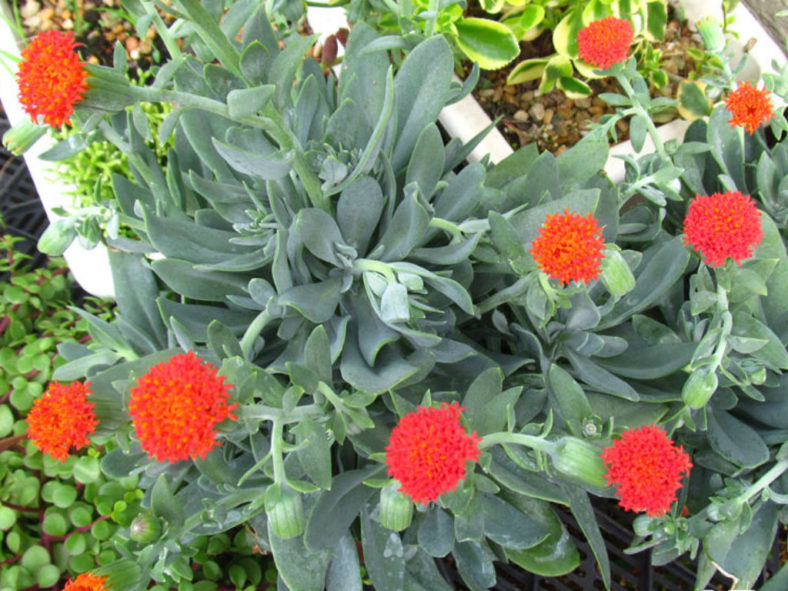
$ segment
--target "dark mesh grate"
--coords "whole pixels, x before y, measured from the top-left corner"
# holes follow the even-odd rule
[[[14,156],[0,145],[0,214],[6,226],[0,231],[24,238],[24,240],[16,245],[16,250],[32,257],[31,265],[35,267],[43,265],[46,257],[35,248],[38,239],[48,224],[47,218],[23,158]],[[10,126],[0,105],[0,138]]]

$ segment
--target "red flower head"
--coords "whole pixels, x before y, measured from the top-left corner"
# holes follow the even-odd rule
[[[93,393],[89,390],[89,383],[73,382],[68,384],[51,383],[48,389],[39,399],[35,400],[27,418],[28,428],[27,433],[32,442],[43,452],[62,462],[66,461],[71,447],[79,449],[91,443],[87,436],[95,431],[96,419],[93,410],[94,404],[88,402],[86,396]]]
[[[629,429],[623,432],[620,439],[614,441],[612,446],[605,449],[601,455],[608,470],[606,477],[609,485],[615,485],[618,489],[616,493],[620,500],[620,504],[625,510],[644,511],[650,516],[664,515],[676,497],[676,492],[682,485],[682,474],[688,474],[692,465],[689,455],[679,446],[669,439],[662,429],[652,424],[635,429]]]
[[[739,126],[745,128],[751,136],[761,124],[769,121],[774,115],[771,102],[769,98],[770,92],[765,89],[759,89],[753,86],[748,82],[744,82],[725,99],[725,104],[732,117],[730,121],[731,127]]]
[[[93,575],[90,573],[83,573],[73,580],[69,579],[62,591],[107,591],[108,587],[106,585],[106,577],[102,576]]]
[[[218,376],[215,367],[197,357],[193,351],[179,354],[151,368],[138,381],[137,386],[130,390],[129,412],[142,448],[159,461],[176,461],[190,458],[203,457],[215,446],[216,425],[226,419],[237,419],[231,412],[237,405],[228,406],[230,384],[224,384],[224,377]]]
[[[603,251],[604,242],[600,225],[590,212],[585,218],[566,208],[564,214],[550,214],[540,229],[537,237],[532,243],[531,253],[542,271],[565,284],[574,281],[587,283],[597,278],[601,270],[601,261],[604,257]]]
[[[53,30],[38,34],[22,52],[22,58],[17,75],[19,90],[19,99],[24,109],[36,123],[40,115],[45,123],[57,128],[61,127],[63,123],[68,123],[74,110],[74,104],[81,100],[88,87],[84,66],[75,50],[77,45],[74,41],[72,32],[63,33]]]
[[[701,254],[706,264],[715,267],[723,266],[728,258],[732,258],[738,264],[743,260],[753,256],[753,250],[759,246],[763,238],[763,232],[761,228],[761,215],[751,198],[738,192],[729,191],[723,194],[715,193],[709,196],[696,195],[695,199],[690,203],[684,222],[684,244],[690,246]]]
[[[588,64],[603,69],[608,68],[615,64],[626,60],[634,35],[632,24],[627,20],[609,16],[602,19],[593,21],[578,32],[577,41],[579,57]]]
[[[455,402],[450,405],[444,402],[439,408],[421,407],[401,418],[392,431],[386,451],[386,459],[389,475],[401,483],[399,491],[410,496],[415,503],[425,503],[436,500],[442,494],[455,489],[460,480],[464,480],[466,472],[466,461],[476,461],[481,453],[477,445],[481,440],[475,433],[468,435],[460,422],[462,408]]]

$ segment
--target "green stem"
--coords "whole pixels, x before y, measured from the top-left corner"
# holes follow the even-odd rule
[[[430,17],[426,20],[425,25],[425,32],[427,36],[432,36],[435,34],[436,30],[438,11],[438,7],[439,3],[438,0],[429,0],[428,6],[428,10],[430,13]]]
[[[241,410],[237,411],[242,418],[247,419],[260,419],[268,421],[279,421],[283,424],[297,423],[310,417],[317,416],[322,414],[322,410],[313,405],[303,406],[299,406],[285,413],[282,409],[259,404],[245,407]]]
[[[271,440],[271,454],[273,466],[274,478],[274,482],[283,483],[287,482],[284,466],[282,448],[281,449],[283,430],[283,421],[276,419],[273,422]]]
[[[479,444],[479,449],[484,449],[501,444],[511,444],[522,445],[549,454],[554,451],[555,447],[554,443],[541,437],[519,433],[505,432],[497,432],[484,436]]]
[[[632,86],[624,73],[620,71],[615,71],[615,77],[631,101],[634,110],[637,116],[643,117],[646,123],[647,130],[655,146],[655,150],[662,160],[666,161],[669,159],[663,143],[647,109],[641,104]]]
[[[712,362],[711,367],[715,372],[721,364],[727,347],[727,338],[730,336],[732,328],[732,316],[728,308],[727,290],[719,284],[717,286],[717,307],[722,317],[721,333],[718,342],[712,355]]]
[[[182,53],[177,43],[170,33],[169,29],[163,21],[157,10],[154,8],[153,3],[147,2],[141,2],[147,14],[152,15],[152,20],[159,37],[163,42],[172,59],[176,59],[181,57]]]
[[[245,331],[240,344],[242,354],[245,360],[251,361],[251,356],[255,341],[272,318],[267,309],[259,313]]]

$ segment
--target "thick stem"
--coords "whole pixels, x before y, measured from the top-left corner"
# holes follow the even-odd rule
[[[648,133],[649,133],[655,146],[655,150],[662,160],[667,161],[668,156],[661,138],[651,117],[647,110],[640,102],[632,86],[624,73],[616,71],[615,75],[616,79],[631,101],[636,116],[641,116],[645,120]]]
[[[242,353],[245,360],[250,361],[255,341],[267,324],[272,318],[267,309],[260,312],[248,327],[243,336],[240,344]]]

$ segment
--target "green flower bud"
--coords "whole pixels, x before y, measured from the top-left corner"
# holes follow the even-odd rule
[[[633,274],[626,261],[616,246],[608,245],[604,252],[604,257],[601,262],[602,269],[601,280],[610,294],[618,298],[630,292],[635,286],[635,279]]]
[[[767,376],[765,367],[761,367],[748,375],[751,383],[755,385],[762,385],[765,381]]]
[[[29,120],[25,121],[7,130],[3,137],[3,144],[7,150],[17,156],[21,155],[26,151],[41,137],[47,133],[47,126],[36,124]]]
[[[130,538],[134,541],[140,544],[144,544],[152,542],[158,539],[161,533],[161,524],[158,518],[150,511],[146,511],[137,515],[132,522],[130,526]]]
[[[556,441],[556,446],[551,455],[553,465],[557,471],[578,482],[598,488],[607,488],[607,481],[604,475],[607,471],[601,456],[602,449],[590,442],[572,437],[564,437]]]
[[[710,52],[720,52],[725,46],[725,38],[722,27],[713,17],[704,17],[696,22],[697,29],[703,41],[704,47]]]
[[[705,406],[717,388],[718,384],[718,379],[715,371],[711,371],[709,366],[694,369],[684,384],[682,391],[682,399],[687,406],[692,409],[699,409]]]
[[[383,526],[394,531],[401,531],[407,528],[411,523],[413,512],[413,503],[399,492],[400,484],[397,480],[380,490],[380,521]]]
[[[274,502],[270,503],[266,502],[265,507],[268,519],[268,528],[278,537],[284,539],[295,538],[303,533],[305,522],[302,498],[300,494],[284,486],[278,499]]]

